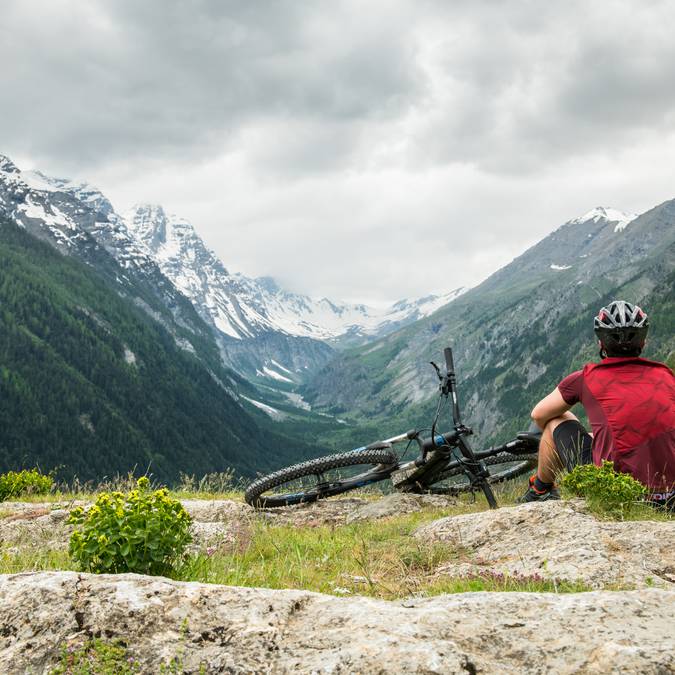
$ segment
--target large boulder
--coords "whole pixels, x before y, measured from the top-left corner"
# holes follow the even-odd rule
[[[10,675],[29,672],[45,673],[57,664],[63,649],[79,647],[92,637],[127,645],[127,656],[134,659],[144,673],[157,673],[163,666],[187,673],[472,673],[669,673],[675,662],[675,592],[653,589],[636,592],[597,592],[568,595],[509,593],[471,593],[389,602],[360,597],[345,599],[301,591],[242,588],[183,582],[136,575],[88,575],[69,572],[0,575],[0,672]]]
[[[620,522],[599,520],[587,512],[582,501],[549,501],[504,508],[497,510],[453,516],[434,521],[418,529],[414,535],[424,542],[442,542],[457,548],[457,559],[443,564],[436,570],[439,575],[455,576],[504,574],[582,582],[594,588],[606,588],[610,586],[640,587],[657,586],[668,588],[675,587],[675,521],[632,521]]]

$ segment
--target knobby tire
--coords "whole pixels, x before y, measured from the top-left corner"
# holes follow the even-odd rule
[[[245,493],[245,502],[257,508],[272,508],[312,502],[316,500],[343,493],[388,478],[396,467],[397,457],[390,448],[376,448],[352,451],[323,457],[296,464],[258,479],[249,486]],[[360,465],[365,465],[365,470],[357,475],[344,479],[323,483],[318,480],[321,475],[331,470]],[[316,475],[316,484],[287,492],[264,494],[302,478]]]

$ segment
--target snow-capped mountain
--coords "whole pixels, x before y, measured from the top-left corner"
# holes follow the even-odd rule
[[[143,204],[133,208],[124,218],[129,230],[141,240],[153,254],[162,270],[185,295],[190,298],[201,314],[226,336],[236,339],[247,339],[269,331],[335,343],[346,337],[375,337],[429,314],[456,298],[466,289],[460,288],[443,295],[432,295],[416,300],[402,300],[388,307],[377,308],[359,304],[338,303],[325,298],[318,299],[286,291],[269,277],[249,278],[241,274],[230,273],[216,255],[208,248],[186,220],[167,214],[160,206]]]
[[[345,420],[366,419],[371,423],[391,418],[393,409],[403,418],[410,409],[410,423],[416,416],[412,403],[427,407],[437,383],[427,361],[437,357],[448,344],[452,346],[459,375],[464,418],[472,421],[479,438],[486,443],[499,442],[526,421],[532,406],[555,387],[565,375],[597,354],[592,318],[600,307],[617,298],[639,303],[649,314],[654,328],[646,355],[664,361],[675,356],[675,333],[668,328],[672,324],[675,275],[675,198],[635,217],[613,208],[599,207],[570,220],[428,320],[419,321],[399,333],[395,333],[359,349],[345,351],[310,379],[303,389],[303,397],[315,411],[339,410]]]
[[[555,272],[559,272],[573,269],[578,273],[586,269],[596,269],[600,253],[607,246],[613,243],[640,214],[628,213],[612,207],[597,206],[584,214],[568,221],[532,249],[536,254],[531,257],[533,261],[548,262],[548,268]],[[522,257],[529,256],[527,251]]]
[[[268,276],[254,279],[227,270],[220,259],[206,246],[189,222],[167,213],[159,206],[139,205],[122,218],[102,193],[89,184],[48,176],[38,171],[22,171],[7,157],[0,155],[0,212],[34,235],[47,241],[65,254],[75,255],[91,265],[106,268],[121,293],[138,294],[132,284],[140,279],[171,315],[172,320],[198,333],[200,329],[189,316],[195,311],[210,326],[225,362],[240,373],[281,383],[302,380],[305,374],[325,364],[333,355],[335,346],[361,344],[428,315],[462,294],[466,290],[461,288],[442,295],[432,295],[415,300],[403,300],[384,308],[319,299],[286,291]],[[133,300],[160,320],[156,306],[140,296]],[[182,338],[186,349],[192,346]]]
[[[70,249],[75,249],[90,236],[114,257],[124,268],[154,265],[152,257],[147,250],[139,246],[134,237],[130,236],[123,221],[114,211],[111,204],[99,191],[85,183],[76,183],[63,179],[50,178],[40,172],[30,171],[22,172],[6,157],[0,155],[0,207],[4,213],[20,225],[36,234],[53,238],[56,244],[66,252]]]
[[[588,222],[605,222],[616,223],[614,230],[616,232],[622,231],[628,224],[637,218],[640,215],[636,213],[627,213],[611,207],[605,207],[599,206],[582,215],[569,221],[569,224],[580,224]]]
[[[208,330],[189,302],[163,274],[150,251],[128,232],[125,223],[102,193],[90,185],[46,176],[40,172],[22,171],[6,156],[0,154],[0,214],[8,218],[37,238],[44,240],[66,255],[72,255],[92,266],[117,285],[120,294],[129,296],[134,303],[150,314],[172,332],[180,347],[190,351],[195,350],[189,339],[180,334],[184,328],[194,334],[202,334]]]

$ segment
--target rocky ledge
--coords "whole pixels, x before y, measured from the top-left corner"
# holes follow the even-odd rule
[[[424,542],[441,542],[456,547],[460,554],[455,561],[443,563],[436,571],[437,575],[460,576],[483,573],[541,577],[583,583],[594,588],[620,587],[639,588],[652,586],[675,589],[675,521],[630,521],[620,522],[599,520],[587,512],[583,501],[560,502],[549,501],[499,509],[495,511],[453,516],[434,521],[420,528],[414,535]]]
[[[65,572],[0,575],[0,673],[46,673],[57,664],[61,648],[76,648],[94,636],[127,645],[127,654],[142,673],[171,672],[196,673],[494,673],[672,673],[675,660],[675,592],[656,589],[627,592],[592,592],[567,595],[518,593],[471,593],[389,602],[360,597],[346,599],[301,591],[256,589],[181,582],[136,575],[91,575]]]

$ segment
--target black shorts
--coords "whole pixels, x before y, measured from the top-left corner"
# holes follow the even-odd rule
[[[588,433],[581,423],[576,420],[567,420],[556,427],[553,432],[553,438],[555,446],[563,466],[570,472],[576,466],[582,464],[588,464],[592,463],[592,438]]]

